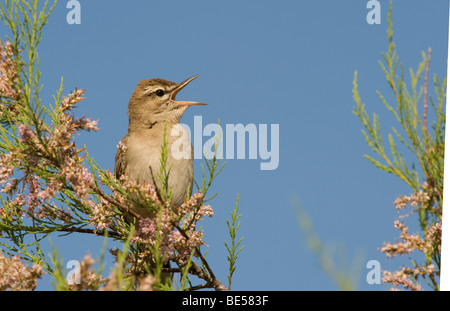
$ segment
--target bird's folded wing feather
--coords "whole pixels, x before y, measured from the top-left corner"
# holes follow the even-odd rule
[[[127,162],[126,161],[126,157],[125,153],[126,153],[123,148],[118,148],[117,153],[116,151],[115,161],[114,174],[117,179],[120,179],[121,176],[125,174]],[[120,142],[126,146],[127,137],[125,136],[123,140]]]

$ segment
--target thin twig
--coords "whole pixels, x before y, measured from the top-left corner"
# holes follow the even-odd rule
[[[207,288],[212,288],[216,290],[217,291],[227,291],[228,289],[219,281],[214,277],[215,278],[209,278],[204,272],[202,268],[198,266],[195,262],[192,262],[192,265],[189,271],[189,273],[195,275],[200,278],[206,281],[208,281],[207,282],[201,285],[191,287],[191,288],[187,289],[187,291],[193,291],[202,289]]]
[[[117,237],[119,238],[123,236],[114,231],[101,230],[97,231],[93,229],[81,228],[70,227],[68,228],[62,228],[57,230],[57,231],[62,232],[74,232],[81,233],[94,234],[99,236],[103,236],[107,231],[107,236],[110,237]]]
[[[161,272],[170,273],[180,273],[183,271],[179,268],[163,268],[165,267],[161,268]]]
[[[194,291],[212,287],[210,283],[208,283],[210,282],[199,285],[191,287],[185,290],[188,291]]]
[[[206,268],[208,272],[209,276],[209,278],[206,276],[201,268],[193,262],[192,261],[193,267],[192,265],[191,269],[194,269],[195,273],[192,273],[203,279],[207,281],[211,288],[213,288],[217,291],[227,291],[227,289],[215,276],[207,261],[206,260],[198,247],[195,248],[195,253],[197,257],[199,257],[202,263]],[[178,225],[174,223],[173,222],[173,226],[181,233],[184,238],[188,240],[190,238],[189,237],[183,229]]]
[[[428,95],[427,91],[428,87],[428,74],[431,56],[431,46],[428,50],[428,54],[426,67],[424,81],[424,104],[423,121],[424,133],[426,137],[428,136],[427,127],[427,99]]]
[[[99,195],[104,199],[110,203],[116,206],[123,211],[130,214],[130,215],[134,217],[138,220],[141,220],[142,218],[141,216],[132,210],[127,206],[123,205],[116,201],[112,199],[101,190],[100,188],[96,187],[92,187],[92,190]]]

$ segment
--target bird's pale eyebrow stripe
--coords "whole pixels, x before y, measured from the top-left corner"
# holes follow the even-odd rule
[[[145,88],[143,94],[146,95],[147,95],[155,91],[157,91],[155,90],[159,88],[157,87],[152,86]]]

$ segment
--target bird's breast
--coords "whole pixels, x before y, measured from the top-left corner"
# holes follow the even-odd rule
[[[193,156],[192,145],[187,131],[181,125],[177,124],[167,130],[167,145],[168,149],[167,168],[167,172],[170,168],[169,179],[169,186],[173,192],[172,204],[179,205],[183,203],[187,193],[192,194],[193,174]],[[127,144],[126,161],[127,162],[126,173],[131,180],[136,181],[140,184],[144,183],[153,185],[160,189],[159,179],[161,160],[161,153],[163,145],[163,135],[151,135],[154,133],[142,133],[138,135],[131,135],[128,140]]]

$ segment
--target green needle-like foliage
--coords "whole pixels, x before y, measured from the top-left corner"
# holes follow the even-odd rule
[[[231,245],[228,245],[224,240],[224,244],[228,252],[227,258],[229,267],[228,282],[228,289],[231,290],[232,277],[237,267],[236,264],[239,254],[245,245],[241,245],[243,238],[237,239],[237,233],[239,229],[241,224],[240,217],[242,217],[242,213],[238,215],[238,210],[239,196],[238,194],[236,201],[236,206],[233,212],[231,212],[231,221],[226,220],[229,232]]]

